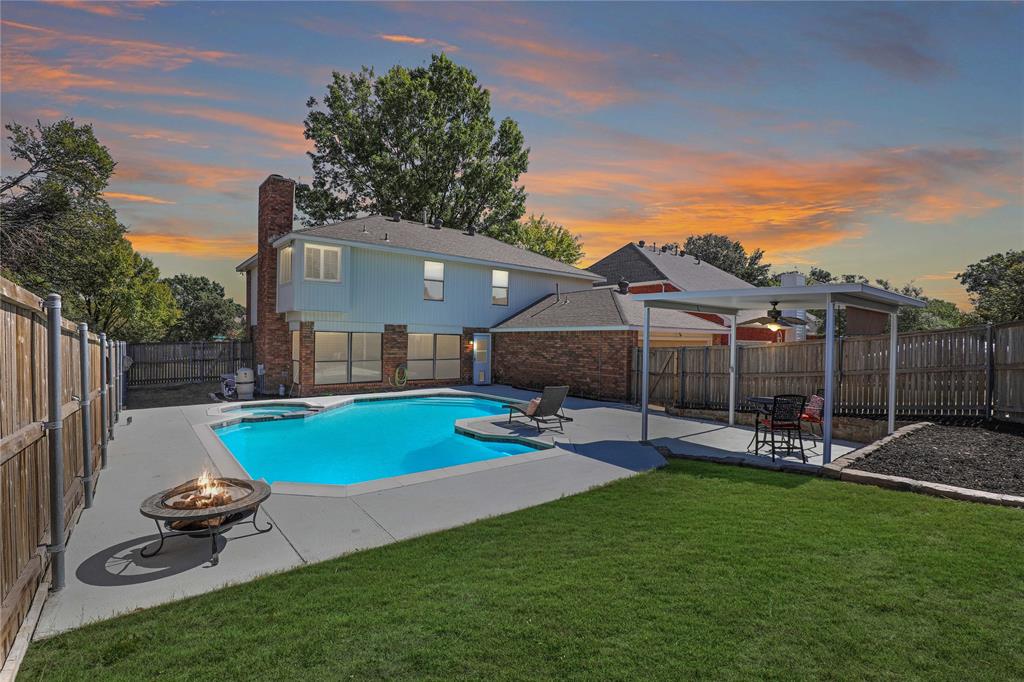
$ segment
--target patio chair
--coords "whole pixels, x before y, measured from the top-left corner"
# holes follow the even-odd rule
[[[805,464],[807,460],[804,450],[800,424],[806,401],[806,396],[795,394],[783,394],[774,396],[770,413],[760,414],[755,423],[755,454],[759,454],[760,446],[765,444],[763,435],[767,435],[771,451],[772,461],[775,460],[777,447],[784,446],[787,453],[797,451],[792,442],[794,433],[799,441],[799,452]],[[782,441],[777,437],[782,435]]]
[[[553,424],[557,423],[559,431],[564,433],[563,423],[573,421],[562,413],[562,405],[568,393],[569,386],[545,387],[538,403],[531,408],[532,401],[523,401],[503,404],[503,408],[509,408],[509,424],[516,412],[532,420],[538,429],[538,433],[542,431],[542,425]]]
[[[819,395],[812,395],[808,400],[801,415],[800,420],[807,425],[807,432],[813,442],[822,440],[823,436],[823,422],[824,398]],[[815,425],[817,428],[817,434],[815,431]]]

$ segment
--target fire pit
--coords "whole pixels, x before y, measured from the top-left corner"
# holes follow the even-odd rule
[[[215,478],[205,471],[200,477],[149,497],[140,506],[141,514],[154,520],[160,534],[160,541],[155,549],[147,553],[145,549],[140,552],[143,557],[152,557],[161,550],[166,538],[184,535],[195,538],[210,538],[212,550],[211,565],[218,564],[217,537],[239,523],[250,523],[259,534],[273,529],[269,521],[264,529],[256,524],[256,515],[260,506],[271,494],[270,486],[263,482],[231,478]]]

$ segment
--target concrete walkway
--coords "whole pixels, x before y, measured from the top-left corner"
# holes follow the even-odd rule
[[[108,467],[101,473],[93,507],[84,511],[67,547],[67,588],[47,600],[34,636],[38,639],[100,619],[249,580],[257,576],[452,527],[562,498],[665,463],[651,446],[637,444],[639,425],[638,413],[626,407],[572,399],[566,405],[575,420],[562,434],[545,433],[542,438],[561,449],[552,456],[374,492],[339,497],[287,494],[276,491],[260,511],[260,525],[269,520],[275,527],[268,533],[253,536],[252,526],[240,525],[225,533],[218,566],[209,565],[210,542],[184,537],[170,538],[157,556],[143,559],[138,552],[158,538],[154,523],[139,514],[138,505],[146,496],[196,476],[204,468],[216,469],[193,426],[217,420],[208,414],[209,406],[168,407],[123,412],[116,440],[110,444]],[[487,387],[488,393],[521,399],[533,395],[503,387]]]

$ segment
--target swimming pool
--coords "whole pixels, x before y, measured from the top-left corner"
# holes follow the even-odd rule
[[[521,443],[478,440],[455,432],[454,421],[461,419],[502,414],[501,402],[481,398],[456,396],[427,396],[412,398],[362,401],[306,418],[237,424],[215,429],[215,433],[252,478],[289,482],[346,485],[525,453],[536,449]]]

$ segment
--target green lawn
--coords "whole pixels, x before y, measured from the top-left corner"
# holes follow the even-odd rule
[[[1024,679],[1024,511],[969,504],[801,476],[674,460],[667,468],[543,506],[308,567],[86,627],[32,646],[19,679],[360,679],[390,677],[425,678],[754,679]]]

